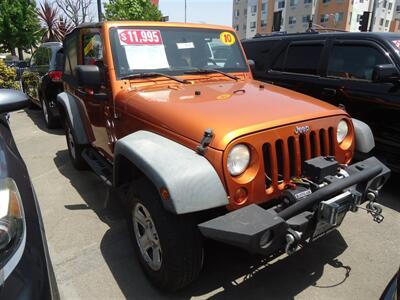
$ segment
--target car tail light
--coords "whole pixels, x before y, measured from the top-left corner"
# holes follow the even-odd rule
[[[56,82],[61,81],[62,75],[63,77],[63,72],[61,71],[50,71],[48,74],[51,79]]]

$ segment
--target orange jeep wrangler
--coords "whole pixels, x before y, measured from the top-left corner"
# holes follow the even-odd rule
[[[192,282],[201,271],[204,259],[203,240],[209,238],[243,248],[253,253],[269,254],[282,252],[293,253],[301,243],[309,243],[339,226],[348,211],[355,212],[364,201],[368,201],[367,209],[378,223],[382,221],[381,208],[375,202],[379,191],[390,175],[390,170],[374,157],[349,165],[356,151],[367,153],[374,147],[372,133],[366,124],[350,118],[343,110],[297,92],[253,80],[250,69],[237,36],[231,28],[211,25],[124,21],[80,25],[64,41],[65,68],[63,77],[65,92],[58,95],[58,103],[64,116],[68,149],[73,165],[79,169],[89,166],[109,185],[118,192],[129,213],[128,221],[137,255],[145,273],[156,286],[170,290],[177,290]]]

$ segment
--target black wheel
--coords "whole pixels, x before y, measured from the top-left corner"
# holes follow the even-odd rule
[[[59,124],[57,117],[54,116],[50,108],[49,107],[48,102],[42,98],[41,101],[42,111],[45,124],[47,128],[52,129],[56,128],[60,125]]]
[[[145,273],[152,283],[156,286],[164,290],[175,291],[184,287],[197,278],[202,268],[204,254],[201,235],[197,227],[194,219],[192,215],[178,216],[170,213],[162,206],[159,194],[152,184],[146,179],[139,179],[133,183],[127,198],[129,205],[130,216],[128,221],[130,234],[132,238],[136,254]]]
[[[87,169],[87,165],[81,154],[84,149],[84,146],[77,143],[76,144],[76,139],[75,134],[72,129],[68,120],[66,120],[65,124],[66,138],[68,149],[69,155],[71,160],[74,167],[79,170],[83,170]]]

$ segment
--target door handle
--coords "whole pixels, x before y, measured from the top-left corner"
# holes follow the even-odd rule
[[[336,89],[332,88],[324,88],[322,92],[323,95],[326,96],[336,96],[337,92]]]

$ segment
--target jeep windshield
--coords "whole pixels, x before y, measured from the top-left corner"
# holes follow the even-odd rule
[[[193,74],[218,74],[238,72],[247,72],[248,68],[244,58],[240,44],[233,32],[213,29],[177,27],[119,27],[110,29],[111,43],[116,74],[118,78],[130,78],[130,75],[152,73],[159,73],[174,76]]]

